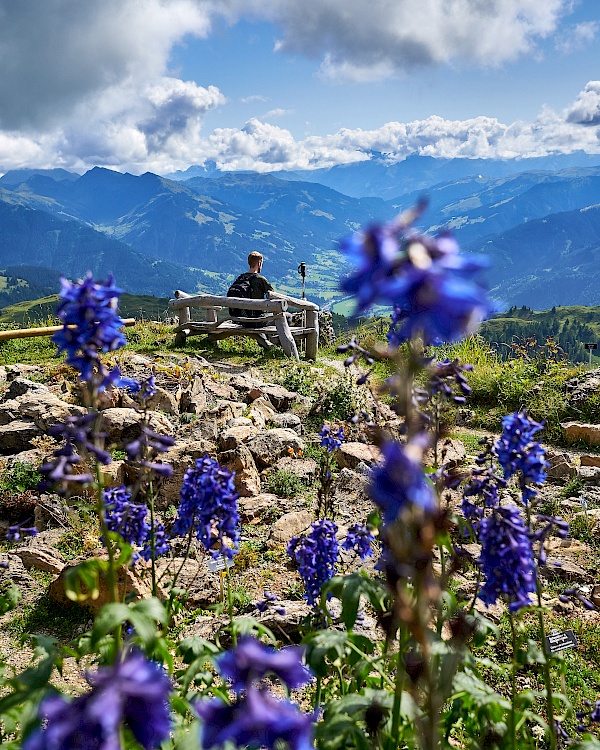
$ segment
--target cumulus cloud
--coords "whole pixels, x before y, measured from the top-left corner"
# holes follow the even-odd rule
[[[243,14],[251,11],[278,24],[283,32],[276,49],[322,59],[321,71],[324,76],[366,81],[423,66],[460,62],[494,66],[513,60],[533,49],[538,39],[548,36],[554,32],[563,14],[570,9],[570,0],[425,0],[311,0],[300,3],[287,0],[221,0],[231,13]]]
[[[584,125],[600,125],[600,81],[589,81],[574,103],[566,110],[566,118],[569,122]]]
[[[203,154],[216,162],[222,169],[239,170],[276,171],[282,169],[311,169],[368,160],[374,152],[383,154],[391,162],[400,161],[413,154],[445,158],[494,158],[498,159],[525,158],[578,151],[600,154],[600,141],[596,129],[584,127],[600,115],[600,82],[590,82],[579,95],[575,103],[562,114],[545,107],[532,122],[503,123],[497,119],[482,116],[465,120],[450,120],[437,116],[405,123],[391,121],[374,130],[344,129],[328,136],[313,136],[297,141],[287,129],[252,119],[241,129],[228,128],[215,130],[201,145]]]

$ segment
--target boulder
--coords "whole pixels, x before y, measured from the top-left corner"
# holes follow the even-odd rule
[[[18,375],[13,378],[8,377],[11,383],[8,389],[1,400],[4,401],[14,399],[27,393],[50,393],[49,388],[44,384],[32,381],[27,378]],[[9,369],[9,375],[14,371],[13,368],[18,366],[11,366]],[[29,371],[36,371],[37,367],[31,367]]]
[[[600,391],[600,367],[587,372],[582,376],[574,378],[567,382],[566,387],[567,392],[571,405],[578,409],[582,408],[591,396],[597,395]]]
[[[32,568],[58,575],[64,567],[64,562],[58,552],[53,548],[41,545],[33,547],[22,547],[17,550],[15,554],[20,558],[23,563],[24,567],[28,570]]]
[[[176,397],[167,390],[161,387],[156,387],[154,395],[147,400],[147,407],[151,410],[158,410],[169,415],[177,415],[179,411],[178,404]]]
[[[307,486],[311,485],[317,477],[319,473],[319,466],[315,460],[310,458],[285,456],[278,460],[273,469],[277,471],[281,470],[289,472],[300,478]]]
[[[358,442],[346,442],[341,445],[334,455],[335,461],[340,468],[354,469],[361,461],[371,466],[381,460],[381,452],[376,446]]]
[[[126,480],[125,461],[119,460],[113,460],[108,464],[99,466],[105,488],[106,487],[117,487],[125,483]]]
[[[162,579],[162,597],[168,597],[168,587],[172,579],[172,574],[182,569],[177,578],[176,586],[186,591],[185,607],[189,609],[206,609],[220,600],[220,576],[218,572],[210,572],[207,565],[207,557],[203,556],[197,559],[186,559],[182,557],[176,557],[171,561],[164,558],[157,560],[157,574],[159,579],[168,568],[172,573],[166,573]]]
[[[211,443],[201,439],[197,439],[177,444],[168,451],[160,456],[160,461],[171,464],[173,468],[173,475],[161,481],[157,489],[156,504],[157,509],[163,509],[171,505],[179,505],[179,495],[184,476],[187,469],[195,466],[197,459],[202,458],[207,454],[211,455],[213,447]]]
[[[143,417],[141,413],[133,409],[118,407],[106,409],[102,412],[104,420],[103,424],[106,432],[108,442],[126,443],[136,439],[141,433],[141,424]],[[160,434],[166,435],[173,434],[174,430],[173,426],[165,416],[159,413],[150,413],[149,418],[149,424],[151,429]]]
[[[267,512],[282,515],[278,505],[280,501],[277,496],[269,493],[265,493],[249,497],[240,497],[238,501],[238,509],[240,517],[242,523],[251,523],[261,519]]]
[[[545,576],[556,577],[568,582],[584,584],[593,582],[590,574],[580,566],[573,562],[562,558],[553,558],[549,556],[547,559],[546,565],[540,568],[541,571]]]
[[[294,536],[297,536],[308,529],[314,520],[313,514],[307,510],[291,511],[285,514],[273,525],[269,541],[269,546],[275,546],[288,543]]]
[[[255,425],[261,428],[265,427],[268,419],[277,413],[267,398],[260,397],[251,404],[248,410],[248,415]]]
[[[219,451],[222,452],[238,448],[243,443],[256,434],[256,428],[253,426],[239,426],[235,427],[230,427],[226,429],[219,435],[218,442]]]
[[[206,393],[216,399],[222,400],[235,401],[237,398],[238,393],[233,387],[225,383],[219,382],[210,378],[205,381]]]
[[[596,445],[600,444],[600,425],[587,424],[577,421],[561,423],[561,427],[564,431],[565,437],[568,443],[582,442],[591,445]]]
[[[292,429],[301,435],[303,430],[301,420],[299,416],[290,412],[286,412],[282,414],[275,413],[269,416],[266,420],[266,424],[271,427]]]
[[[34,510],[34,526],[40,532],[44,531],[50,527],[59,525],[63,528],[69,521],[70,509],[64,500],[57,495],[51,494],[41,494],[38,498]]]
[[[196,375],[191,383],[185,388],[180,387],[177,393],[176,398],[180,413],[186,413],[203,414],[207,408],[207,402],[206,391],[203,377],[200,375]]]
[[[303,452],[305,447],[304,442],[295,431],[284,428],[276,428],[266,431],[251,439],[247,444],[250,451],[259,467],[264,468],[273,465],[280,458],[286,455]]]
[[[586,486],[596,487],[600,486],[600,468],[588,466],[583,466],[579,468],[578,477],[583,481]]]
[[[562,480],[573,479],[577,474],[577,468],[570,458],[568,454],[546,446],[546,459],[549,465],[547,472],[548,479]]]
[[[213,422],[216,428],[219,428],[225,426],[229,420],[242,416],[242,414],[246,408],[244,404],[239,402],[222,400],[217,402],[216,406],[206,412],[205,419]]]
[[[86,410],[82,407],[67,403],[50,392],[43,392],[30,391],[14,399],[19,403],[19,414],[21,418],[30,419],[43,431],[47,431],[49,427],[63,421],[68,416],[76,416],[85,414]]]
[[[8,424],[4,425],[0,425],[0,454],[6,455],[23,452],[33,448],[32,441],[35,438],[43,434],[42,430],[32,421],[15,420]]]
[[[248,496],[259,495],[261,491],[260,478],[257,467],[251,453],[247,447],[242,444],[238,448],[220,453],[218,456],[219,463],[235,473],[234,481],[236,490],[240,495],[246,497]]]
[[[141,577],[141,571],[144,563],[137,563],[135,567],[123,566],[117,570],[117,595],[119,601],[123,601],[126,596],[129,601],[133,601],[150,597],[151,593],[150,587]],[[50,585],[48,591],[50,598],[57,602],[68,606],[74,603],[66,596],[64,582],[66,573],[89,558],[83,557],[75,560],[66,565]],[[95,599],[89,598],[84,601],[83,605],[90,608],[95,614],[103,606],[110,602],[110,597],[106,577],[100,576],[98,582],[98,595]],[[94,556],[98,558],[107,560],[105,550],[98,550]],[[82,591],[86,594],[86,589],[82,585]]]
[[[288,390],[280,385],[263,383],[252,388],[247,392],[246,397],[248,401],[253,401],[258,398],[266,396],[275,409],[280,412],[288,411],[297,399],[298,394]]]

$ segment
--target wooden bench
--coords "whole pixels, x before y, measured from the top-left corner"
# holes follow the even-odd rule
[[[318,318],[319,308],[316,304],[275,292],[268,292],[268,300],[255,300],[222,296],[204,295],[189,295],[177,289],[168,305],[178,313],[179,325],[175,328],[177,345],[184,345],[188,336],[202,334],[207,336],[211,342],[233,336],[244,336],[257,339],[261,334],[273,343],[280,344],[286,355],[299,360],[296,340],[305,340],[305,359],[315,360],[318,352],[319,328]],[[252,318],[230,316],[228,312],[229,307],[236,309],[260,310],[263,314],[260,326],[251,327]],[[290,327],[286,313],[290,306],[302,311],[304,325]],[[191,319],[190,308],[200,308],[205,312],[204,320],[196,321]],[[223,309],[227,309],[227,316],[219,320],[217,313]]]

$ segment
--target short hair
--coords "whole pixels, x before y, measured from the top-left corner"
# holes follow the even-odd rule
[[[256,265],[263,260],[263,255],[257,251],[253,251],[248,255],[247,262],[251,267]]]

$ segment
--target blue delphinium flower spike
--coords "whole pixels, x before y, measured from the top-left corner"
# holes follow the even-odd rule
[[[315,605],[320,595],[321,587],[335,575],[338,552],[337,527],[333,521],[326,519],[315,521],[311,526],[311,530],[307,535],[299,537],[293,537],[289,543],[287,549],[288,554],[293,558],[298,566],[298,571],[305,582],[305,597],[310,605]]]

